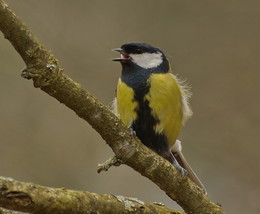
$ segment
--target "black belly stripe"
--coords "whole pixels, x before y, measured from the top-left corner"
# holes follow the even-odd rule
[[[150,85],[146,85],[146,87],[142,88],[142,92],[137,89],[135,91],[135,99],[138,103],[138,107],[136,110],[138,116],[137,117],[132,126],[133,130],[135,130],[137,136],[142,142],[145,145],[159,154],[163,156],[164,156],[164,154],[169,152],[169,147],[166,136],[162,134],[155,133],[154,127],[159,123],[159,120],[153,117],[151,113],[151,110],[149,106],[149,101],[144,99],[145,95],[149,92]]]

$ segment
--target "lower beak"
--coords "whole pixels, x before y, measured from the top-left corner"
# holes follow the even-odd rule
[[[125,59],[121,58],[115,58],[111,60],[113,61],[117,61],[122,62],[120,61],[125,61]]]

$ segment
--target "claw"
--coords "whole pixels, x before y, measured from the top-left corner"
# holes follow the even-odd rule
[[[178,164],[179,165],[174,165],[180,173],[184,176],[184,175],[188,175],[188,174],[187,170],[186,170]]]
[[[172,156],[172,163],[182,175],[187,175],[188,174],[187,170],[182,167],[178,162],[173,154],[171,152]]]
[[[136,132],[131,126],[129,127],[130,133],[132,136],[136,136]]]

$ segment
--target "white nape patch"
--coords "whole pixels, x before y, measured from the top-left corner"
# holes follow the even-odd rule
[[[157,67],[163,62],[162,53],[158,52],[156,53],[152,53],[134,54],[130,54],[130,58],[131,57],[133,62],[139,66],[146,69],[150,68],[154,68]]]

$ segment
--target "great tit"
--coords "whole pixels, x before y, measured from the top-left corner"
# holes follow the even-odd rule
[[[115,112],[125,125],[131,129],[141,141],[145,145],[169,161],[183,173],[187,172],[189,177],[201,188],[206,192],[205,187],[188,164],[182,153],[181,143],[177,140],[181,127],[192,114],[188,101],[190,96],[190,92],[183,82],[178,79],[172,74],[168,60],[165,55],[160,49],[145,43],[127,43],[118,48],[112,50],[119,52],[121,57],[112,60],[121,63],[122,67],[121,77],[118,82],[116,93],[116,98],[114,102]]]

